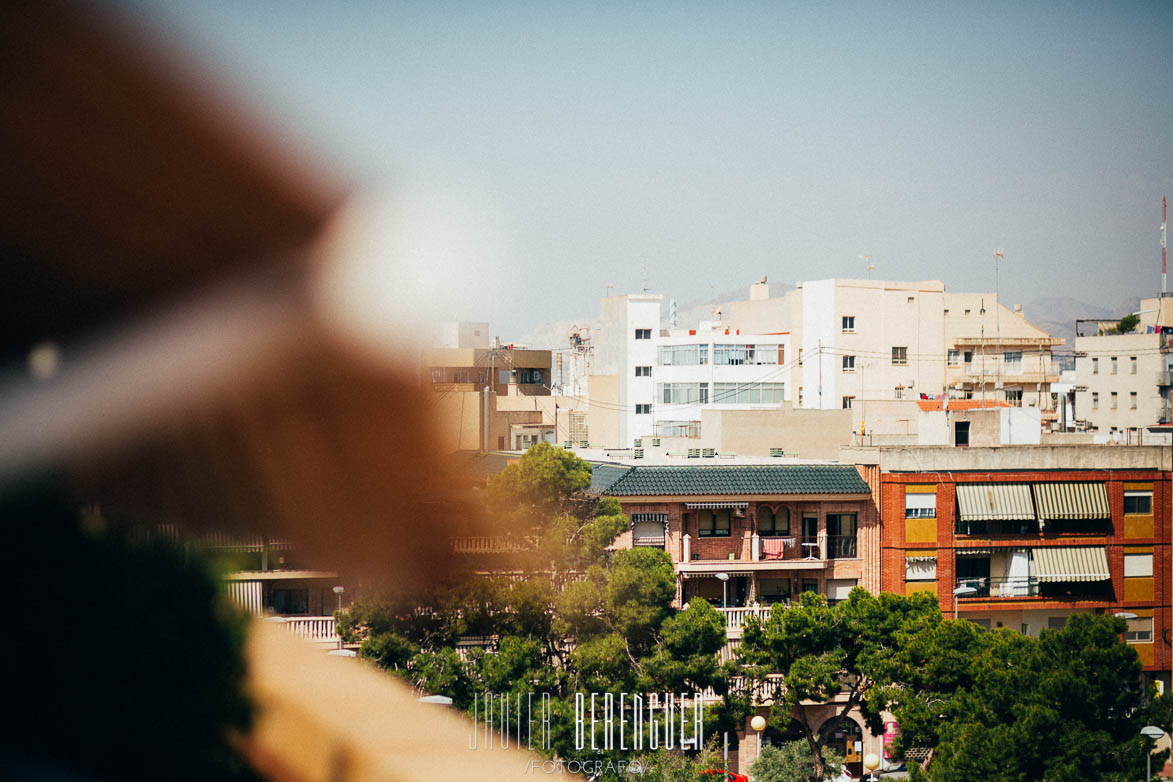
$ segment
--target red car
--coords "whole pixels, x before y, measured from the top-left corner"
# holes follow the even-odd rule
[[[749,782],[748,776],[737,774],[726,770],[710,769],[701,772],[702,777],[710,777],[714,778],[714,782],[719,779],[722,782]]]

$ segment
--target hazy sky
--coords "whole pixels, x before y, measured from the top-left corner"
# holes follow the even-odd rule
[[[640,263],[646,263],[649,288],[684,302],[743,287],[766,273],[772,281],[865,276],[863,255],[870,255],[880,279],[942,279],[952,291],[993,290],[992,250],[1005,248],[1001,287],[1007,304],[1058,294],[1112,306],[1127,296],[1152,294],[1160,285],[1159,227],[1161,194],[1173,194],[1173,3],[638,3],[249,2],[116,0],[178,50],[206,58],[206,67],[297,149],[312,150],[332,173],[361,190],[391,185],[465,216],[492,246],[477,263],[487,278],[457,292],[466,319],[486,319],[505,338],[520,336],[540,321],[594,316],[609,282],[621,293],[640,289]]]

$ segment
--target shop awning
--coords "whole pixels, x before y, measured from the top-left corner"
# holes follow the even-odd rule
[[[1029,484],[956,484],[958,506],[961,520],[966,521],[1009,520],[1034,519],[1035,517]]]
[[[1067,519],[1102,519],[1111,517],[1105,486],[1102,482],[1051,482],[1033,484],[1039,515],[1042,520]]]
[[[1110,574],[1105,547],[1049,547],[1033,549],[1035,571],[1040,583],[1071,582],[1089,582],[1110,580]]]

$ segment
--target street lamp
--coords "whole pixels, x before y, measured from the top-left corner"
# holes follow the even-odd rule
[[[877,779],[875,772],[880,765],[880,757],[874,753],[869,753],[863,757],[863,769],[868,772],[873,782]]]
[[[1165,732],[1161,728],[1154,726],[1145,726],[1140,731],[1141,735],[1145,736],[1155,742],[1164,736]],[[1147,774],[1146,779],[1151,782],[1151,749],[1150,747],[1146,757]]]
[[[762,741],[761,735],[767,725],[765,718],[760,715],[755,715],[750,722],[750,726],[757,734],[757,752],[758,756],[760,758]]]
[[[335,594],[337,598],[337,610],[341,612],[341,604],[342,596],[345,591],[343,585],[336,585],[332,590]],[[341,636],[337,629],[337,624],[335,627],[335,632],[338,637],[338,651],[343,650],[343,641]]]
[[[723,608],[727,608],[727,583],[730,577],[728,573],[724,572],[716,573],[716,578],[722,582],[723,586]]]
[[[963,595],[967,595],[976,593],[977,589],[970,585],[960,585],[952,591],[955,598],[954,603],[954,620],[958,619],[958,598]]]

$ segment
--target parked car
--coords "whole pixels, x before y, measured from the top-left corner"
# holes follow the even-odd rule
[[[738,774],[726,770],[710,769],[701,772],[702,777],[710,777],[715,782],[718,780],[721,782],[750,782],[747,776]]]

